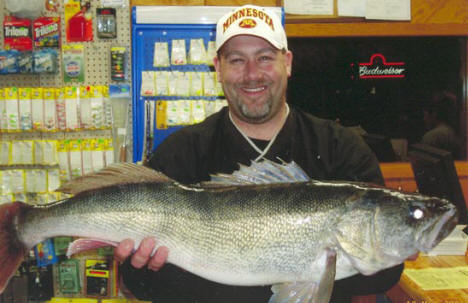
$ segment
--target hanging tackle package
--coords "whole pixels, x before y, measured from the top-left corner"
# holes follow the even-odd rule
[[[97,8],[96,12],[97,18],[97,36],[100,38],[116,38],[117,36],[116,16],[116,12],[115,8]]]

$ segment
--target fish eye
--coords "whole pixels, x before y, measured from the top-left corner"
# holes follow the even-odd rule
[[[414,206],[410,207],[410,214],[414,219],[419,220],[423,218],[424,216],[424,211],[421,207],[417,206]]]

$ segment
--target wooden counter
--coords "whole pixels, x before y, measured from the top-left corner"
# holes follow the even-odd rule
[[[404,303],[464,303],[468,302],[468,289],[440,290],[424,291],[407,276],[403,273],[401,277],[400,282],[387,292],[387,295],[393,302]],[[417,260],[405,262],[405,268],[412,269],[418,269],[432,267],[448,267],[463,266],[467,265],[465,256],[433,256],[429,257],[425,256],[420,256]]]
[[[411,166],[410,162],[394,162],[390,163],[381,163],[380,165],[385,181],[387,187],[402,190],[408,192],[413,192],[417,190],[417,186],[415,181],[413,172]],[[468,161],[455,161],[455,166],[460,182],[466,203],[468,204]]]

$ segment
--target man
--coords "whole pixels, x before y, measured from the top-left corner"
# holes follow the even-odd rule
[[[170,136],[156,150],[149,161],[149,166],[182,183],[190,184],[209,179],[211,173],[230,173],[238,168],[238,163],[249,165],[252,160],[269,159],[275,161],[279,158],[288,162],[294,159],[313,179],[366,181],[383,184],[383,179],[376,158],[361,139],[346,129],[330,121],[319,119],[288,106],[286,102],[287,79],[291,74],[292,53],[288,50],[286,35],[279,19],[272,13],[261,8],[248,5],[222,17],[217,25],[217,56],[214,61],[218,78],[222,85],[229,106],[209,117],[202,123],[184,128]],[[238,287],[222,285],[202,279],[168,264],[163,266],[170,251],[161,246],[152,258],[150,256],[157,239],[147,238],[129,259],[133,246],[132,240],[125,240],[116,248],[115,257],[121,261],[128,259],[122,267],[125,285],[139,298],[159,302],[198,302],[202,303],[229,302],[268,302],[271,292],[270,287]],[[356,276],[336,282],[331,302],[350,302],[351,295],[382,292],[398,281],[403,267],[399,266],[370,277]]]
[[[455,159],[459,158],[461,146],[460,141],[452,125],[455,120],[456,114],[456,96],[448,92],[443,92],[435,95],[429,103],[429,104],[423,107],[424,123],[428,131],[422,137],[421,142],[443,150],[450,151]]]

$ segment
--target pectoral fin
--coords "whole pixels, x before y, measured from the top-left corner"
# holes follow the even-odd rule
[[[326,262],[319,281],[305,281],[279,284],[273,285],[272,288],[273,294],[268,303],[328,303],[332,293],[336,270],[336,251],[332,249],[326,249]]]

